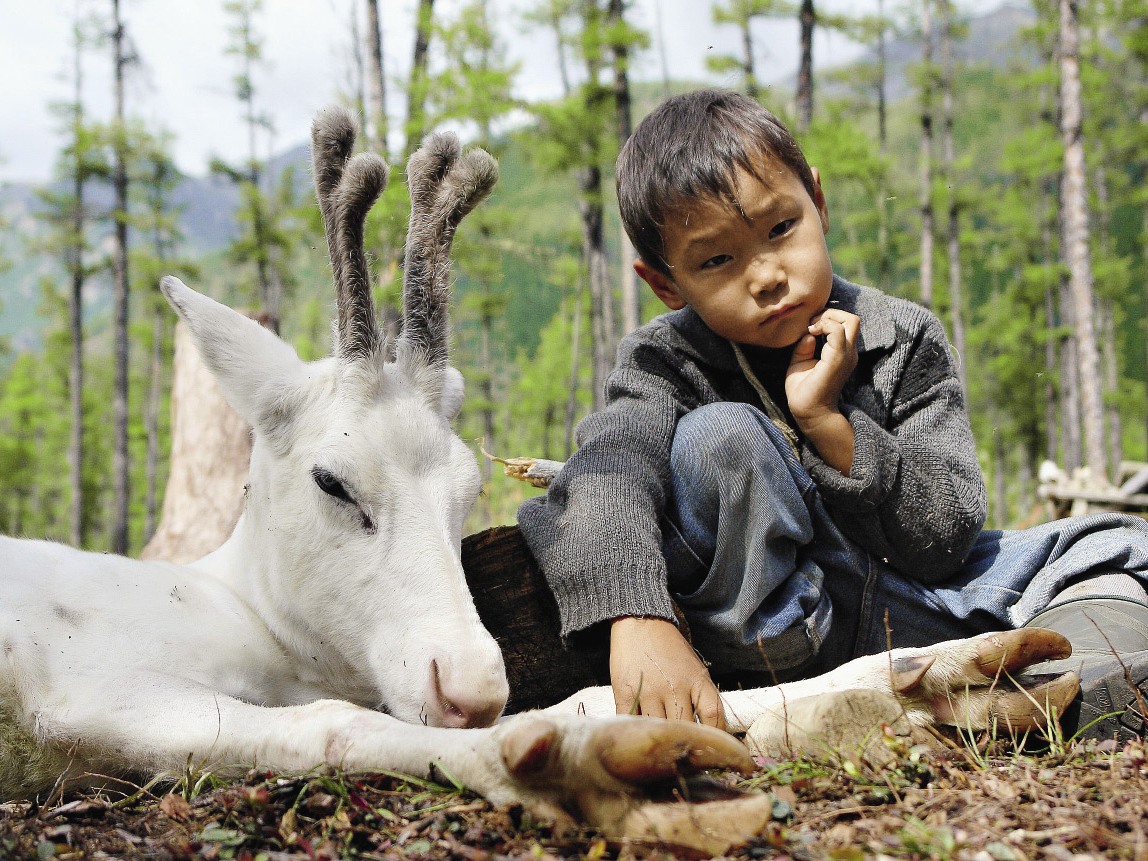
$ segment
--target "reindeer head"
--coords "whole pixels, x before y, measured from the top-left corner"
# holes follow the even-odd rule
[[[498,173],[491,156],[478,150],[462,155],[453,135],[433,135],[411,159],[407,170],[412,202],[404,274],[404,316],[397,344],[385,344],[377,320],[363,245],[363,222],[388,179],[386,165],[372,154],[351,155],[357,127],[348,111],[331,107],[318,116],[312,127],[314,174],[338,296],[335,356],[304,364],[290,346],[249,319],[190,290],[175,278],[164,278],[161,288],[190,330],[233,407],[255,428],[246,510],[229,542],[211,558],[223,565],[289,651],[316,660],[344,691],[361,691],[357,699],[406,721],[455,726],[492,723],[506,702],[507,684],[499,648],[479,621],[459,562],[463,522],[477,495],[481,480],[474,456],[449,426],[462,403],[462,376],[448,364],[448,286],[451,242],[460,220],[491,190]]]

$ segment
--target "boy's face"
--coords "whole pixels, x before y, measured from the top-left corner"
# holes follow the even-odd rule
[[[813,171],[816,192],[812,197],[793,171],[779,162],[769,161],[762,172],[768,186],[739,168],[735,187],[743,213],[725,201],[706,199],[673,210],[663,228],[666,257],[672,278],[661,274],[640,259],[634,268],[668,307],[675,310],[689,304],[715,333],[738,343],[771,348],[790,347],[806,334],[811,319],[826,307],[832,283],[832,271],[825,239],[830,224],[817,170]]]

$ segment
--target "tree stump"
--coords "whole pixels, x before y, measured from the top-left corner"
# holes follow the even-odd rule
[[[171,403],[172,419],[172,447],[169,473],[159,526],[140,554],[142,559],[160,559],[180,563],[191,562],[218,548],[231,534],[243,508],[243,497],[251,451],[251,430],[226,401],[212,374],[203,362],[184,324],[180,322],[176,325]]]

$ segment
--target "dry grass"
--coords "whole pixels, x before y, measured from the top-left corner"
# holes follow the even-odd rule
[[[985,861],[1079,857],[1148,859],[1148,749],[1142,742],[1128,745],[1057,745],[1041,753],[958,745],[939,753],[903,748],[892,765],[877,769],[852,756],[832,761],[762,761],[760,771],[741,785],[748,791],[773,791],[775,820],[755,842],[732,853],[736,859],[885,857]],[[166,795],[157,790],[79,794],[45,807],[24,803],[0,805],[0,859],[93,858],[378,859],[460,859],[464,861],[590,859],[687,857],[671,847],[611,845],[591,832],[561,836],[515,809],[498,809],[459,790],[393,775],[283,778],[253,772],[244,780],[217,787],[205,776],[189,776]]]

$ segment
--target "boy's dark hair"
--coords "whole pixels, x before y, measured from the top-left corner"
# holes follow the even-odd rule
[[[764,182],[761,171],[768,160],[777,160],[794,171],[812,197],[816,191],[812,172],[797,142],[777,117],[750,97],[731,91],[707,88],[668,99],[641,121],[619,154],[616,170],[617,192],[622,221],[639,257],[666,277],[672,277],[665,255],[662,227],[668,210],[704,198],[726,200],[736,207],[736,170],[740,168]]]

